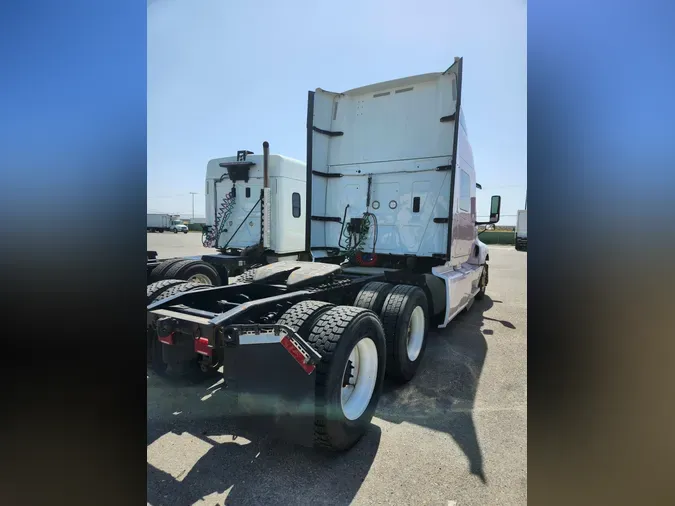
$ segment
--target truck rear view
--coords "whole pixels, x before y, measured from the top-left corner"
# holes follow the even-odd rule
[[[461,109],[461,59],[445,72],[421,75],[367,86],[339,94],[318,90],[308,93],[306,196],[302,224],[305,228],[303,256],[313,261],[282,261],[254,268],[229,286],[191,288],[148,304],[148,332],[161,363],[171,371],[194,365],[198,354],[200,366],[215,371],[221,365],[234,412],[270,426],[292,441],[319,448],[343,451],[353,446],[366,431],[376,409],[385,376],[402,384],[413,379],[423,362],[430,325],[446,326],[458,313],[483,296],[488,282],[487,247],[476,238],[475,172]],[[243,154],[237,159],[216,162],[221,171],[211,187],[215,212],[226,191],[234,191],[238,197],[255,179],[258,161]],[[236,240],[236,232],[226,237],[235,221],[217,217],[215,223],[226,224],[215,244],[223,251]],[[291,186],[277,194],[291,204],[291,216],[297,214],[292,196],[295,191]],[[500,197],[492,197],[490,223],[499,221]],[[255,229],[252,211],[240,222]],[[262,222],[264,231],[268,204],[264,204]],[[248,241],[259,237],[253,231]]]
[[[308,190],[308,213],[311,217],[308,246],[316,259],[345,254],[361,267],[406,268],[417,273],[433,273],[443,284],[444,326],[483,289],[487,281],[487,247],[476,239],[476,182],[473,156],[461,107],[462,60],[458,58],[446,72],[424,74],[371,85],[340,93],[333,93],[318,89],[309,95],[308,120],[308,163],[313,182]],[[499,220],[500,197],[493,197],[490,223]]]

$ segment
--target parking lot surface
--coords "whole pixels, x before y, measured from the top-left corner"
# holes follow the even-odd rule
[[[403,388],[387,383],[369,432],[353,449],[343,454],[327,455],[281,442],[263,435],[251,435],[229,419],[218,380],[197,384],[164,380],[148,372],[147,389],[147,489],[149,505],[347,505],[521,505],[526,503],[527,479],[526,271],[527,253],[514,251],[513,247],[490,246],[490,278],[486,298],[456,318],[447,328],[431,331],[425,355],[417,376]],[[213,252],[201,246],[201,233],[169,234],[148,234],[148,249],[157,250],[161,258]]]

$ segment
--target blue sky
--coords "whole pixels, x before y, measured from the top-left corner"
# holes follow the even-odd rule
[[[502,194],[502,224],[514,224],[516,211],[524,206],[527,178],[526,4],[525,0],[441,1],[354,1],[328,2],[306,1],[148,0],[148,211],[192,213],[192,192],[199,192],[195,197],[195,215],[204,215],[204,178],[206,163],[211,158],[234,155],[241,148],[259,153],[264,139],[270,141],[271,151],[305,161],[306,155],[306,91],[321,88],[338,91],[405,76],[446,70],[456,56],[464,57],[463,107],[474,154],[478,181],[484,188],[478,192],[478,215],[486,215],[491,194]]]

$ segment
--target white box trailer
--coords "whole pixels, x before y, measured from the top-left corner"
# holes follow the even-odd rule
[[[173,220],[175,216],[169,214],[163,213],[147,213],[147,231],[152,232],[161,232],[168,231],[170,228]]]
[[[476,188],[474,162],[461,107],[462,60],[458,59],[444,72],[404,78],[337,93],[317,89],[308,95],[305,227],[303,261],[281,261],[250,270],[234,285],[204,288],[178,284],[168,294],[148,301],[148,337],[150,358],[157,371],[184,371],[197,364],[207,372],[222,366],[227,393],[234,409],[253,423],[263,423],[266,430],[303,445],[340,450],[352,447],[366,431],[377,406],[385,374],[399,382],[412,380],[424,356],[428,331],[433,323],[442,327],[484,294],[488,283],[488,248],[476,237]],[[499,221],[501,198],[493,196],[489,224]],[[224,162],[228,172],[244,171],[240,158]],[[272,237],[265,238],[265,224],[275,219],[262,210],[263,240],[272,245]],[[276,222],[283,231],[289,221],[287,213]],[[241,173],[233,183],[238,198]],[[259,237],[253,230],[247,240]],[[215,243],[225,249],[220,238]]]
[[[518,250],[527,250],[527,210],[518,210],[517,213],[516,236],[516,241],[515,248]]]

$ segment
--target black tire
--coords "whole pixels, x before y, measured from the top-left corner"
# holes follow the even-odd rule
[[[187,234],[188,232],[188,230],[183,231],[184,234]]]
[[[185,280],[177,279],[168,279],[155,282],[147,286],[147,305],[151,304],[158,297],[165,291],[176,285],[185,283]]]
[[[248,283],[252,282],[257,269],[253,268],[246,271],[240,275],[235,277],[231,278],[229,284]]]
[[[359,292],[354,302],[354,306],[370,310],[378,314],[380,313],[386,298],[395,285],[389,283],[377,282],[369,282]]]
[[[314,430],[314,446],[322,449],[338,451],[346,450],[354,446],[367,430],[376,408],[381,394],[386,362],[386,343],[381,323],[374,313],[365,309],[346,306],[336,306],[327,311],[319,317],[309,333],[308,342],[323,356],[316,370],[316,404]],[[341,409],[341,393],[345,368],[348,362],[350,354],[357,343],[365,336],[372,338],[377,351],[378,365],[374,388],[369,404],[361,415],[354,420],[348,420]]]
[[[178,232],[178,230],[177,229],[173,229],[173,231],[176,235]]]
[[[150,278],[151,283],[154,282],[160,281],[164,279],[172,279],[169,277],[165,276],[166,271],[173,265],[179,261],[184,260],[181,258],[173,258],[162,262],[153,269],[151,273]]]
[[[191,277],[200,274],[208,278],[213,286],[220,286],[222,282],[221,277],[214,267],[206,262],[199,260],[191,260],[184,264],[178,269],[173,277],[180,279],[188,280]]]
[[[277,322],[277,324],[287,325],[304,339],[307,340],[310,331],[319,317],[330,309],[334,307],[334,304],[322,301],[307,300],[298,303],[294,305],[285,312]]]
[[[425,352],[429,326],[428,303],[426,295],[421,288],[409,285],[398,285],[390,292],[385,301],[381,314],[382,323],[385,331],[387,351],[387,375],[399,382],[404,383],[409,381],[414,377]],[[424,315],[424,329],[421,348],[415,359],[411,360],[408,354],[408,337],[412,314],[417,306],[422,308]]]
[[[480,279],[479,286],[480,287],[475,297],[476,300],[481,300],[484,298],[486,291],[486,287],[488,283],[489,275],[488,270],[488,266],[487,262],[484,266],[483,272]]]
[[[179,259],[179,260],[170,265],[163,273],[163,279],[184,279],[180,276],[178,276],[179,271],[188,264],[192,263],[195,260],[183,259]]]
[[[162,300],[169,297],[182,293],[199,289],[209,288],[209,286],[203,284],[183,281],[179,284],[173,286],[159,295],[155,300],[156,301]]]

